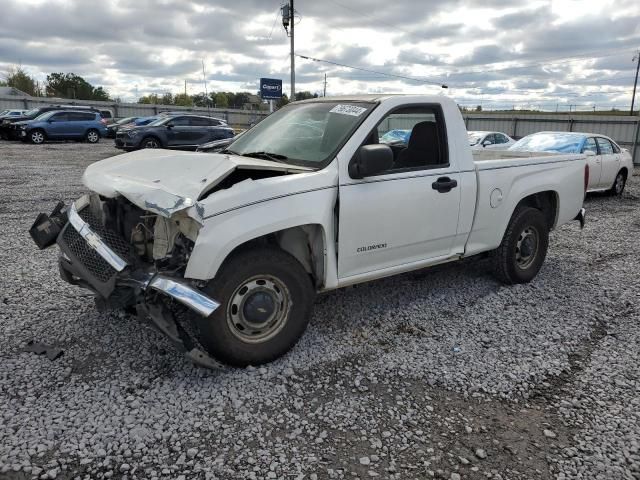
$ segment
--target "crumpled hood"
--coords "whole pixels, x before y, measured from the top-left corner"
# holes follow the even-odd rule
[[[271,161],[224,154],[211,154],[165,150],[144,149],[126,154],[119,155],[94,163],[87,168],[83,176],[83,183],[91,190],[105,197],[112,198],[121,195],[142,209],[167,217],[181,210],[190,209],[187,213],[201,223],[204,209],[197,201],[203,195],[237,169],[248,169],[297,172],[309,171],[309,168],[287,165]]]

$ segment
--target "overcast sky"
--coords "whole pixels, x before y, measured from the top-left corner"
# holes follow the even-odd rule
[[[296,53],[372,70],[450,85],[445,93],[461,103],[486,107],[541,105],[553,109],[556,103],[566,110],[566,105],[629,106],[635,67],[632,59],[640,44],[640,2],[636,0],[551,0],[547,1],[497,0],[296,0]],[[128,101],[144,94],[184,91],[184,79],[191,94],[203,91],[201,60],[205,63],[208,91],[231,90],[257,91],[259,76],[283,78],[285,92],[289,91],[289,41],[282,27],[279,11],[281,0],[3,0],[0,21],[0,71],[12,64],[20,64],[41,80],[51,71],[73,72],[106,89],[114,96]],[[324,73],[328,78],[327,94],[391,92],[442,93],[441,87],[423,82],[388,77],[296,58],[296,89],[322,93]]]

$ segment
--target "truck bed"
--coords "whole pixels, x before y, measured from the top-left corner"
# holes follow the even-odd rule
[[[583,154],[559,154],[551,152],[527,152],[503,150],[473,150],[472,153],[474,162],[478,170],[483,170],[499,168],[524,166],[563,162],[577,160],[584,158]]]

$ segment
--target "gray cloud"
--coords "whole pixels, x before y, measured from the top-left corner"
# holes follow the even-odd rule
[[[498,99],[530,92],[542,99],[582,94],[585,101],[605,101],[620,98],[619,89],[630,84],[633,76],[632,51],[640,42],[640,15],[635,0],[617,0],[615,11],[561,19],[555,17],[550,3],[536,8],[523,7],[521,0],[398,0],[391,2],[364,0],[327,0],[323,2],[298,2],[298,31],[314,25],[314,35],[298,42],[298,53],[392,74],[445,81],[468,98],[480,94]],[[238,0],[224,4],[207,0],[112,0],[89,3],[81,0],[51,0],[34,4],[16,0],[4,0],[0,36],[0,63],[21,64],[41,78],[50,71],[72,71],[121,94],[132,96],[136,85],[151,91],[179,90],[186,79],[195,92],[201,85],[201,59],[207,60],[208,81],[222,89],[250,88],[261,75],[289,79],[287,40],[276,14],[277,4],[258,0]],[[398,91],[398,85],[413,88],[421,83],[296,59],[298,89],[319,89],[325,72],[334,92]],[[449,15],[459,9],[483,8],[481,16],[466,23]],[[384,34],[389,46],[381,51],[367,43],[370,37]],[[448,47],[465,44],[466,54],[450,51]],[[497,18],[481,17],[492,12],[507,12]],[[592,92],[597,86],[603,93]]]

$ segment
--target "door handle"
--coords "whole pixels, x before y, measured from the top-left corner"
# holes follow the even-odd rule
[[[440,177],[436,181],[432,183],[432,188],[440,193],[446,193],[457,187],[458,183],[456,180],[453,180],[448,177]]]

